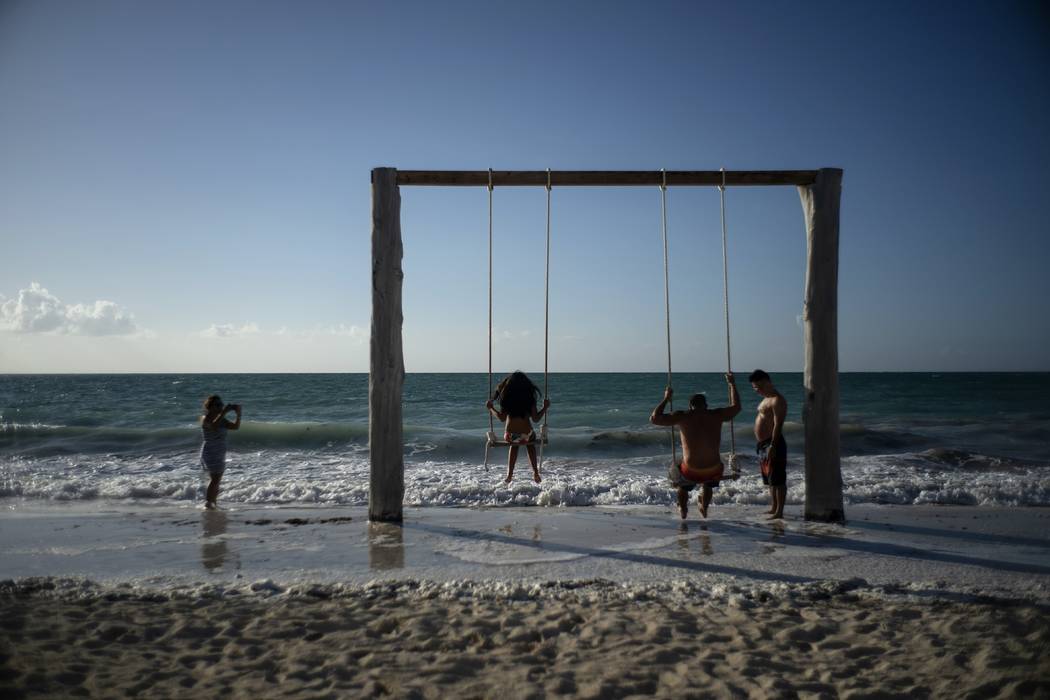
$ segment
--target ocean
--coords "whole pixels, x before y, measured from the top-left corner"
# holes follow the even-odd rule
[[[149,375],[0,375],[0,502],[9,507],[45,501],[93,500],[189,502],[202,500],[206,481],[198,464],[199,432],[196,422],[203,399],[212,392],[245,407],[242,430],[230,434],[228,465],[219,502],[261,504],[368,504],[368,376],[363,374],[153,374]],[[521,454],[514,482],[505,487],[506,449],[494,450],[488,470],[483,466],[488,378],[485,374],[408,374],[404,386],[405,496],[407,506],[559,506],[673,504],[665,476],[670,453],[668,431],[648,425],[648,415],[661,396],[667,375],[656,373],[558,373],[550,375],[550,441],[543,456],[543,484],[532,484],[525,455]],[[1049,373],[847,373],[841,375],[841,444],[845,503],[1001,505],[1050,506],[1050,420]],[[739,374],[744,409],[734,427],[744,477],[721,484],[714,503],[764,503],[767,495],[758,476],[751,425],[759,398]],[[789,447],[788,505],[804,501],[800,373],[774,373],[773,379],[790,404],[785,433]],[[692,392],[705,391],[712,406],[726,403],[726,386],[719,373],[680,373],[673,377],[680,407]],[[729,452],[728,426],[721,447]]]

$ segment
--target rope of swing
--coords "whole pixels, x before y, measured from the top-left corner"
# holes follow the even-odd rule
[[[493,172],[491,167],[488,171],[488,277],[488,399],[494,400],[493,389],[493,365],[492,361],[493,353]],[[494,432],[494,425],[493,416],[491,410],[485,410],[488,414],[490,427],[490,434]],[[487,448],[486,450],[486,469],[487,467]]]
[[[724,296],[724,312],[726,337],[727,374],[732,372],[730,335],[729,297],[728,292],[728,274],[727,231],[725,205],[726,174],[725,169],[721,167],[722,181],[719,186],[722,236]],[[734,423],[731,417],[730,422],[731,450],[730,455],[730,470],[736,470],[735,436]],[[730,402],[732,403],[733,390],[730,386],[728,390]]]
[[[551,223],[551,171],[548,167],[547,172],[546,195],[546,237],[545,260],[545,303],[544,346],[544,382],[543,395],[545,400],[549,398],[548,380],[549,368],[549,281],[550,259]],[[548,417],[546,410],[543,416],[543,424],[538,450],[538,468],[542,468],[544,439],[547,433]]]
[[[548,167],[547,172],[546,197],[546,244],[545,275],[545,316],[544,339],[544,399],[548,398],[549,337],[549,283],[551,228],[551,172]],[[548,421],[545,412],[544,417],[544,426]]]
[[[494,400],[493,383],[493,229],[493,172],[491,167],[488,172],[488,239],[489,249],[488,272],[488,397]],[[549,397],[549,285],[551,222],[551,171],[547,168],[546,238],[545,261],[545,312],[544,335],[544,384],[543,395],[545,399]],[[548,421],[547,414],[545,411],[541,436],[539,443],[538,466],[542,466],[543,437],[545,437]],[[487,411],[490,425],[489,435],[493,435],[495,431],[493,416],[491,411]],[[487,440],[485,458],[486,470],[488,465],[488,449],[492,440]]]
[[[661,169],[662,176],[661,191],[661,211],[664,263],[664,278],[667,354],[668,377],[667,382],[668,388],[672,388],[671,339],[669,302],[669,263],[667,225],[667,193],[666,171]],[[670,437],[672,456],[672,465],[677,463],[674,425],[670,429]],[[668,402],[668,407],[673,411],[673,399]]]

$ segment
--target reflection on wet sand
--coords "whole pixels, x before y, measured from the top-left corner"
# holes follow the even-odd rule
[[[382,570],[399,569],[404,567],[403,527],[398,523],[392,523],[370,522],[368,530],[369,558],[369,567],[373,570]]]
[[[691,550],[693,542],[699,542],[701,551],[703,555],[709,556],[713,554],[713,549],[707,526],[704,524],[697,525],[700,531],[699,536],[692,538],[678,538],[678,547],[688,554]],[[683,535],[687,535],[689,531],[689,523],[682,521],[679,524],[679,532]]]
[[[225,512],[220,510],[206,510],[201,514],[202,532],[201,563],[210,572],[214,572],[224,566],[228,553],[228,546],[225,539],[216,539],[226,534],[227,528],[227,516]]]
[[[542,542],[542,527],[539,523],[533,526],[531,534],[531,540],[534,542]],[[513,524],[508,524],[497,529],[500,530],[499,531],[512,536],[515,534]]]
[[[702,554],[709,556],[713,554],[713,548],[711,544],[710,536],[708,535],[706,526],[701,526],[702,533],[698,538],[701,544]]]

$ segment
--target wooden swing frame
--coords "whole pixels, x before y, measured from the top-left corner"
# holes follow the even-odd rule
[[[370,467],[369,520],[400,522],[403,518],[404,476],[402,405],[404,371],[402,337],[402,241],[400,223],[400,186],[549,186],[693,186],[797,186],[802,205],[807,239],[807,260],[803,306],[804,356],[805,519],[829,522],[844,522],[840,452],[837,312],[839,227],[842,169],[755,171],[457,171],[405,170],[383,167],[372,169],[372,307],[369,386],[369,433]]]

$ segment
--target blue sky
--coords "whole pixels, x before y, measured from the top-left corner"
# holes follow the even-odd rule
[[[0,372],[165,371],[367,371],[370,310],[370,169],[719,169],[843,168],[840,287],[840,365],[843,370],[1049,370],[1046,195],[1049,190],[1050,16],[1038,3],[366,2],[175,2],[14,0],[0,6]],[[586,188],[554,190],[551,301],[551,370],[660,370],[665,362],[659,190]],[[407,371],[483,371],[486,364],[487,194],[483,188],[403,188],[405,347]],[[727,193],[734,366],[800,370],[805,243],[798,193],[787,188],[731,188]],[[676,187],[669,192],[673,348],[676,370],[717,370],[725,366],[717,189]],[[496,190],[496,370],[542,367],[544,191],[524,188]]]

